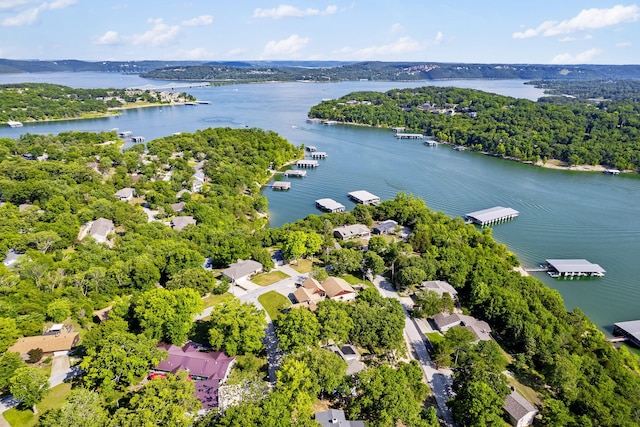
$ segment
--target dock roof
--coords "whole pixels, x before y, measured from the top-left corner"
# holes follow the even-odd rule
[[[348,193],[349,197],[358,202],[367,204],[372,202],[376,202],[381,201],[379,197],[365,190],[358,190]]]
[[[600,265],[592,263],[584,259],[549,259],[545,260],[550,267],[556,270],[559,274],[566,273],[604,273],[605,271]]]
[[[324,209],[334,212],[340,210],[344,210],[345,206],[338,202],[330,198],[322,198],[324,199],[320,199],[316,200],[316,205],[320,206]]]
[[[481,223],[486,223],[494,221],[503,218],[513,216],[518,216],[519,212],[511,208],[499,206],[473,212],[466,214],[467,217],[475,220]]]
[[[634,321],[618,322],[614,324],[615,328],[616,328],[622,331],[627,335],[633,337],[635,343],[640,343],[640,320],[636,320]]]

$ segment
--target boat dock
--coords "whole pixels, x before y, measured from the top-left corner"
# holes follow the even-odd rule
[[[609,175],[618,175],[620,174],[620,170],[614,169],[606,169],[602,172]]]
[[[621,336],[635,345],[635,346],[640,347],[640,320],[636,320],[634,321],[630,321],[614,323],[613,335],[617,336]]]
[[[600,277],[604,276],[605,270],[600,265],[592,263],[584,259],[545,259],[545,265],[548,269],[548,274],[552,277]]]
[[[324,159],[327,157],[327,153],[326,152],[322,152],[316,151],[311,153],[311,158],[314,159]]]
[[[131,137],[133,133],[131,132],[133,131],[120,131],[118,132],[118,136],[121,138],[126,138]]]
[[[424,143],[426,146],[433,147],[438,145],[438,143],[434,140],[425,140]]]
[[[393,127],[392,129],[395,133],[402,132],[405,130],[405,127]]]
[[[317,147],[315,146],[309,145],[311,146],[307,146],[306,145],[305,150],[309,152],[313,152],[317,151]]]
[[[498,206],[491,208],[465,214],[465,220],[469,223],[473,223],[482,226],[484,226],[512,219],[518,216],[519,212],[511,208]]]
[[[324,199],[319,199],[315,201],[316,207],[326,212],[345,212],[345,206],[332,199],[328,198],[322,198]]]
[[[23,123],[22,123],[19,121],[8,120],[6,124],[12,128],[16,128],[23,127]]]
[[[131,137],[131,142],[136,143],[144,143],[145,141],[145,137],[141,136],[134,136],[136,137]]]
[[[319,166],[319,162],[316,160],[299,160],[295,163],[297,167],[306,168],[315,168]]]
[[[424,139],[424,135],[423,134],[413,133],[401,133],[397,132],[395,136],[398,139]]]
[[[283,173],[283,175],[286,177],[297,177],[302,178],[306,176],[307,172],[306,170],[288,170]]]
[[[272,184],[272,190],[277,191],[286,191],[290,189],[291,187],[291,182],[283,181],[277,181]]]
[[[328,120],[321,123],[324,125],[328,125],[329,126],[336,125],[339,123],[336,121],[332,120]]]
[[[359,190],[348,193],[349,198],[355,202],[366,205],[378,205],[381,201],[379,197],[367,191],[363,190]]]

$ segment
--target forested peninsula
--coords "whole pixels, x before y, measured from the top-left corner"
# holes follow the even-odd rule
[[[194,97],[185,93],[177,93],[166,91],[157,91],[130,89],[82,89],[53,84],[42,83],[0,84],[0,124],[10,121],[27,122],[53,120],[62,120],[103,117],[109,115],[119,114],[118,109],[170,104],[191,101],[195,101]]]
[[[254,129],[217,128],[165,137],[120,152],[113,133],[67,132],[56,136],[26,134],[17,139],[0,138],[0,254],[8,256],[0,266],[0,391],[17,395],[25,404],[4,414],[13,425],[31,421],[43,427],[66,425],[90,412],[93,427],[137,426],[142,421],[153,425],[240,426],[313,426],[315,407],[343,408],[351,419],[365,420],[368,426],[383,427],[394,425],[437,427],[436,405],[418,364],[409,358],[404,337],[405,317],[399,300],[382,297],[367,277],[382,275],[404,296],[413,295],[415,317],[429,317],[455,310],[451,293],[439,296],[422,288],[423,280],[447,281],[457,293],[456,312],[472,315],[490,325],[492,338],[478,342],[468,329],[458,326],[433,338],[432,356],[438,365],[453,368],[455,396],[448,403],[454,418],[464,426],[501,425],[504,421],[503,404],[513,385],[541,408],[537,423],[546,426],[634,426],[640,422],[640,369],[638,358],[623,348],[617,351],[578,308],[568,313],[558,292],[514,270],[519,260],[493,238],[489,227],[480,231],[460,219],[429,210],[422,200],[402,193],[375,206],[359,205],[351,212],[314,215],[279,228],[267,228],[267,202],[260,189],[276,171],[304,153],[275,133]],[[272,253],[280,251],[291,268],[323,282],[329,273],[360,287],[354,301],[327,300],[319,302],[315,311],[293,307],[286,297],[273,291],[259,298],[273,321],[282,356],[275,380],[267,385],[269,360],[263,340],[267,323],[262,311],[228,292],[232,283],[221,270],[240,259],[257,261],[269,272],[252,279],[265,285],[290,276],[273,269]],[[212,410],[203,418],[195,416],[202,404],[195,396],[197,382],[182,372],[147,379],[166,354],[168,344],[183,345],[188,341],[236,358],[227,385],[236,394],[224,412]],[[47,392],[51,358],[42,358],[42,351],[28,351],[28,363],[10,349],[20,337],[39,336],[57,322],[80,332],[80,341],[72,354],[80,375],[71,383],[64,383]],[[391,219],[401,226],[384,236],[336,242],[334,228],[357,223],[367,227]],[[353,345],[363,356],[363,370],[346,376],[347,362],[325,347],[329,342]],[[210,308],[210,317],[193,321],[205,306]],[[478,103],[491,105],[486,94],[477,93]],[[41,405],[49,410],[31,411]],[[104,230],[92,230],[97,222]]]
[[[640,103],[629,100],[600,100],[596,102],[575,102],[568,105],[554,103],[552,99],[536,102],[483,92],[478,90],[431,86],[411,89],[396,89],[385,92],[355,92],[334,100],[324,101],[310,109],[309,117],[340,122],[392,128],[401,126],[408,132],[417,132],[433,136],[436,140],[503,157],[531,163],[542,164],[556,160],[568,165],[598,165],[636,172],[640,169]]]

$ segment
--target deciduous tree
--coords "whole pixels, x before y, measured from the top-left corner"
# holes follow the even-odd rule
[[[40,369],[32,367],[23,367],[17,369],[14,375],[10,380],[9,388],[12,395],[17,399],[21,401],[24,405],[32,407],[33,413],[37,415],[37,410],[36,406],[45,396],[49,390],[49,385],[48,378]]]

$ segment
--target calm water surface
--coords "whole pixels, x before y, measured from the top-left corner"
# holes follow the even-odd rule
[[[387,200],[400,191],[421,197],[431,209],[455,216],[498,205],[512,207],[520,212],[520,217],[510,222],[498,225],[493,230],[494,237],[517,255],[525,267],[534,267],[547,258],[586,258],[608,270],[605,278],[590,280],[555,280],[542,273],[534,273],[538,278],[562,294],[569,309],[578,306],[603,330],[610,331],[614,322],[640,319],[640,196],[640,178],[549,170],[494,158],[471,152],[456,152],[447,146],[429,147],[414,141],[397,141],[390,130],[351,126],[326,126],[306,123],[306,114],[311,106],[326,98],[335,98],[356,90],[386,91],[393,88],[435,85],[474,88],[521,98],[537,99],[542,92],[517,80],[453,80],[449,81],[396,83],[384,82],[357,82],[322,84],[306,83],[261,84],[182,89],[202,100],[212,101],[210,105],[164,107],[124,111],[119,117],[26,125],[21,129],[0,128],[0,137],[16,137],[25,132],[46,134],[74,130],[102,131],[117,128],[151,139],[182,131],[189,132],[209,127],[258,127],[276,131],[296,145],[315,145],[329,157],[303,179],[292,179],[292,189],[287,192],[264,191],[270,202],[272,226],[278,226],[316,212],[314,200],[326,197],[333,198],[351,209],[355,205],[347,199],[347,192],[365,189]],[[64,84],[73,87],[135,87],[168,82],[154,82],[130,75],[94,73],[53,73],[40,74],[0,75],[0,84],[34,81]]]

